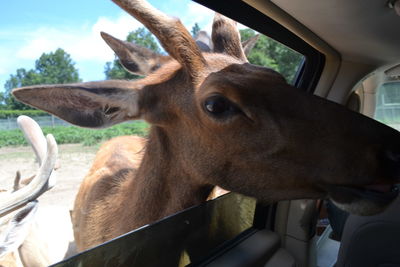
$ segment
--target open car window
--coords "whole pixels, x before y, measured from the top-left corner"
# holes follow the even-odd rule
[[[269,206],[258,204],[255,199],[232,193],[218,198],[145,226],[52,266],[132,266],[133,262],[135,266],[195,266],[203,263],[264,228],[273,230],[273,217],[274,204]],[[240,27],[242,42],[255,35],[260,34],[256,43],[248,55],[248,59],[250,63],[271,68],[282,74],[288,82],[303,90],[312,91],[320,69],[320,55],[306,46],[301,42],[296,42],[297,38],[286,30],[284,35],[279,25],[269,19],[254,9],[250,9],[258,19],[267,19],[264,25],[254,30],[250,28]],[[234,1],[233,5],[242,5],[241,1]],[[160,258],[155,255],[168,255],[168,258]],[[224,14],[236,20],[234,14]],[[233,12],[241,6],[231,8]],[[271,38],[265,34],[272,34]],[[221,9],[217,11],[224,13]]]
[[[263,34],[258,34],[259,36],[257,41],[253,48],[247,56],[248,61],[252,64],[271,68],[283,75],[287,82],[293,85],[295,84],[303,64],[305,58],[302,54],[279,42]],[[246,42],[249,38],[253,37],[256,33],[255,31],[249,28],[240,29],[242,42]]]
[[[195,266],[203,263],[264,228],[273,229],[273,215],[274,205],[267,206],[258,204],[255,199],[233,193],[229,194],[171,216],[153,224],[147,225],[99,246],[77,255],[53,266],[84,266],[89,265],[120,266],[132,266],[132,262],[137,266],[184,266],[188,265]],[[248,55],[248,59],[250,63],[271,68],[282,74],[288,82],[303,90],[312,91],[323,61],[320,54],[313,50],[287,31],[282,32],[280,26],[254,9],[250,10],[257,19],[266,18],[266,22],[254,30],[250,28],[240,28],[242,42],[259,33],[258,41]],[[240,6],[232,7],[233,14],[223,14],[237,20],[235,13]],[[159,258],[154,255],[169,255],[168,258]],[[232,5],[242,5],[241,1],[235,1]],[[221,10],[216,10],[222,13],[226,13]],[[161,250],[165,253],[157,253]]]

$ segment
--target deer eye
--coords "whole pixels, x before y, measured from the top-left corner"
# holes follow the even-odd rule
[[[238,107],[233,103],[223,96],[217,95],[207,98],[204,102],[204,108],[206,112],[215,117],[221,118],[227,116],[232,115],[239,112],[240,111]]]

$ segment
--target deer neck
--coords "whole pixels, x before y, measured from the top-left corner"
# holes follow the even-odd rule
[[[200,183],[189,173],[185,169],[179,157],[179,151],[175,151],[174,147],[176,147],[169,136],[162,128],[153,126],[150,132],[149,138],[143,158],[137,174],[135,185],[137,196],[137,205],[140,205],[134,210],[142,210],[144,214],[138,214],[134,216],[137,218],[142,218],[145,224],[172,214],[192,206],[197,205],[205,201],[212,190],[213,186]]]

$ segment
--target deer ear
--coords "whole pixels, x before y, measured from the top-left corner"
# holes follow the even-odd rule
[[[195,42],[202,52],[211,52],[213,49],[212,41],[210,36],[204,31],[199,31],[194,38]]]
[[[40,109],[55,115],[73,124],[84,127],[95,128],[107,127],[127,120],[137,119],[140,117],[139,110],[139,104],[140,90],[132,88],[132,83],[128,81],[114,81],[110,80],[106,81],[75,84],[49,85],[40,85],[15,89],[11,92],[18,100],[36,108]]]
[[[251,51],[254,47],[258,40],[260,35],[258,34],[251,37],[247,40],[242,42],[242,45],[245,56],[246,56],[247,58]]]
[[[101,32],[101,36],[110,47],[115,52],[119,59],[122,66],[128,71],[134,74],[145,76],[156,70],[172,58],[165,56],[154,52],[147,48],[136,45],[136,44],[120,40],[106,33]]]
[[[212,28],[212,40],[214,47],[214,52],[226,54],[237,58],[246,62],[247,59],[244,53],[240,39],[240,35],[237,26],[236,22],[218,13],[215,13]]]

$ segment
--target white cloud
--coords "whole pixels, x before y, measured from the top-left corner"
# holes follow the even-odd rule
[[[56,49],[59,47],[63,47],[61,44],[63,41],[71,39],[73,35],[67,31],[63,31],[59,29],[42,27],[31,32],[27,34],[24,38],[23,42],[22,47],[17,48],[16,55],[15,53],[17,59],[26,59],[30,60],[38,58],[43,52],[48,52]]]
[[[127,14],[121,12],[117,18],[99,17],[96,22],[91,24],[87,23],[79,27],[61,26],[63,27],[48,26],[31,29],[27,27],[3,30],[0,33],[0,56],[1,60],[0,69],[0,91],[2,90],[2,86],[9,75],[14,73],[17,68],[23,68],[30,69],[34,67],[34,61],[40,57],[43,53],[54,51],[58,48],[63,48],[66,52],[70,54],[80,72],[80,76],[85,80],[104,79],[103,69],[106,61],[110,61],[114,59],[114,53],[101,38],[100,34],[101,30],[121,39],[125,39],[129,32],[141,26],[139,22]]]
[[[206,30],[208,33],[212,33],[211,32],[212,23],[214,15],[214,11],[207,8],[194,2],[189,2],[185,14],[181,14],[181,19],[186,26],[187,26],[190,31],[192,27],[196,22],[200,25],[201,25],[202,30]]]
[[[113,59],[114,53],[105,43],[100,36],[101,31],[107,32],[120,39],[124,39],[129,32],[140,26],[140,23],[126,14],[122,14],[116,19],[101,17],[90,27],[84,25],[78,29],[70,28],[64,28],[42,27],[30,32],[25,38],[25,43],[16,53],[16,57],[22,59],[37,59],[42,53],[52,51],[60,47],[69,53],[74,60],[78,62],[82,60],[107,61]]]
[[[175,14],[178,18],[179,16],[181,20],[190,32],[192,26],[197,22],[201,27],[202,30],[206,30],[209,34],[211,34],[213,18],[214,18],[215,11],[214,11],[194,2],[189,2],[186,9],[184,14],[181,13],[180,16]],[[238,29],[244,29],[249,28],[242,24],[238,23]]]
[[[0,75],[4,75],[8,73],[8,66],[12,64],[13,60],[13,57],[9,56],[12,55],[12,51],[11,51],[8,49],[0,49],[0,56],[1,60],[0,69]],[[1,87],[1,83],[0,85]]]

